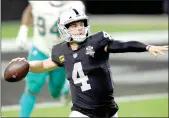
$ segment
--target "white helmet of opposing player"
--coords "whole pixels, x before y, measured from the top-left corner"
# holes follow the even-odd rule
[[[67,10],[62,12],[59,18],[59,23],[58,28],[60,32],[61,38],[68,42],[73,41],[77,42],[79,43],[84,41],[89,34],[89,30],[90,28],[88,22],[88,18],[84,12],[77,9],[75,9],[71,8]],[[85,34],[84,35],[76,36],[72,35],[69,31],[66,26],[71,23],[76,21],[80,21],[80,20],[84,21],[85,30]]]
[[[64,2],[62,1],[49,1],[49,4],[55,7],[60,7],[64,5]]]

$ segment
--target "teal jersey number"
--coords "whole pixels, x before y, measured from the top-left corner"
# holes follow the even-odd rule
[[[58,21],[56,21],[54,25],[50,28],[50,33],[55,34],[58,36],[60,36],[60,34],[58,30]]]
[[[39,16],[37,21],[37,25],[38,27],[39,33],[41,36],[45,36],[46,34],[46,26],[45,19],[44,18]],[[58,21],[56,21],[54,25],[50,28],[50,33],[52,34],[56,34],[54,35],[60,36],[60,34],[58,30]]]
[[[39,33],[41,36],[45,36],[46,34],[45,20],[44,18],[40,17],[39,16],[37,20],[37,24],[39,32]]]

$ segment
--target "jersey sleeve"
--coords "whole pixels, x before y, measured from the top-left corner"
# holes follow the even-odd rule
[[[53,62],[55,62],[58,66],[63,67],[64,66],[63,62],[64,64],[64,54],[63,56],[60,52],[59,45],[54,45],[56,46],[53,46],[51,54],[51,58]]]
[[[109,44],[109,42],[113,40],[113,38],[107,33],[103,31],[99,32],[97,34],[93,35],[93,40],[94,42],[92,43],[95,43],[96,50],[97,49],[103,48]]]
[[[28,1],[32,8],[32,14],[34,10],[35,9],[39,8],[39,6],[38,1],[28,0],[30,1]]]
[[[105,46],[107,46],[107,52],[110,53],[118,53],[133,52],[143,52],[147,51],[146,48],[147,44],[142,43],[137,41],[133,41],[123,42],[118,40],[114,40],[109,34],[103,31],[101,32],[100,32],[93,36],[93,38],[95,45],[96,50],[97,50],[101,51],[98,49],[104,50]]]
[[[33,5],[37,3],[37,1],[29,0],[28,0],[29,4]]]
[[[118,53],[133,52],[144,52],[148,50],[145,48],[149,45],[136,41],[130,41],[124,42],[116,40],[115,40],[109,43],[107,48],[107,52],[112,53]]]
[[[111,35],[106,32],[102,31],[102,38],[100,42],[99,41],[100,46],[104,46],[108,45],[109,42],[114,40],[111,36]]]

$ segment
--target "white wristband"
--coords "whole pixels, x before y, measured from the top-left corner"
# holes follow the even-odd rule
[[[19,31],[18,35],[20,36],[24,36],[23,35],[27,37],[28,31],[28,27],[25,25],[21,25]]]
[[[148,45],[147,47],[146,45],[146,50],[150,50],[149,49],[151,46],[152,45]]]

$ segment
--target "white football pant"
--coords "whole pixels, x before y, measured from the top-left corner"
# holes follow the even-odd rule
[[[78,117],[89,118],[89,116],[83,114],[78,111],[72,111],[69,116],[69,118]],[[118,116],[117,112],[115,115],[110,118],[117,118]]]

